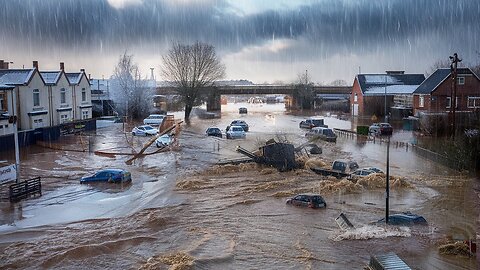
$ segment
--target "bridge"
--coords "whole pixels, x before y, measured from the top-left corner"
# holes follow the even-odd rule
[[[208,96],[207,101],[207,111],[219,111],[221,107],[221,95],[262,95],[281,94],[290,96],[291,107],[297,109],[302,109],[302,104],[305,104],[302,99],[306,97],[300,97],[299,93],[300,87],[296,85],[252,85],[230,86],[222,86],[215,86],[206,88],[202,91]],[[312,94],[311,96],[318,98],[330,98],[344,99],[349,97],[352,91],[352,86],[307,86],[305,90]],[[176,87],[166,86],[168,87],[156,87],[156,95],[174,95],[178,94]]]

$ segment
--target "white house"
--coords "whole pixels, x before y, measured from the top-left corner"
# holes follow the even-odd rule
[[[91,88],[90,83],[85,73],[85,69],[81,69],[79,73],[66,73],[69,82],[72,90],[73,104],[73,111],[74,119],[87,119],[92,118]]]
[[[20,130],[27,130],[44,127],[53,126],[72,120],[85,119],[91,118],[91,100],[90,85],[83,69],[80,73],[65,73],[63,63],[60,64],[60,71],[38,71],[38,61],[33,61],[33,69],[10,69],[4,65],[0,66],[0,111],[2,116],[0,122],[4,131],[0,131],[0,135],[13,133],[8,122],[7,116],[15,114],[18,116],[18,126]],[[13,99],[14,93],[17,97],[17,103],[14,112]],[[5,130],[7,125],[8,131]]]

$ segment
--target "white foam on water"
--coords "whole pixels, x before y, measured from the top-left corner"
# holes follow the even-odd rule
[[[383,226],[367,225],[365,226],[345,231],[337,231],[337,233],[330,238],[334,241],[351,240],[365,240],[375,238],[400,237],[411,237],[411,232],[410,228],[406,227],[394,226]]]

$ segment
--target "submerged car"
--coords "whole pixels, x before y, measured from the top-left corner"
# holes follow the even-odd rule
[[[167,146],[171,144],[173,140],[171,135],[165,134],[159,137],[155,140],[155,143],[158,148],[162,148]]]
[[[211,127],[206,130],[206,135],[208,136],[212,136],[222,138],[222,132],[219,128],[215,127]]]
[[[239,114],[247,114],[248,111],[247,108],[243,107],[240,107],[239,110]]]
[[[306,133],[306,137],[317,137],[321,139],[322,140],[329,142],[336,142],[337,138],[337,136],[332,129],[323,127],[315,127]]]
[[[413,225],[427,225],[427,222],[424,217],[419,215],[408,212],[403,212],[405,213],[395,214],[389,215],[389,219],[388,224],[393,225],[404,225],[408,226]],[[381,223],[385,223],[385,218],[382,218],[376,222],[377,224]]]
[[[226,133],[226,138],[228,139],[245,138],[246,138],[246,134],[244,128],[240,126],[230,126],[230,127]]]
[[[249,125],[243,120],[235,120],[233,121],[232,121],[230,125],[227,127],[227,131],[231,128],[229,127],[235,126],[239,126],[243,128],[245,132],[248,132],[249,130]]]
[[[369,133],[373,135],[392,135],[393,131],[393,130],[392,126],[388,123],[373,123],[369,128]]]
[[[150,115],[142,121],[146,125],[151,125],[160,126],[163,122],[165,118],[165,115],[157,114],[152,114]]]
[[[325,201],[321,195],[308,193],[306,194],[301,194],[297,195],[292,198],[288,199],[285,204],[290,204],[295,206],[299,206],[313,208],[325,208],[327,205]]]
[[[360,169],[358,169],[351,173],[351,177],[363,177],[376,173],[375,171],[364,168]]]
[[[122,169],[104,169],[106,170],[101,170],[90,176],[86,176],[81,178],[80,182],[81,184],[85,183],[98,182],[106,182],[121,183],[130,182],[131,180],[131,176],[130,172],[127,171]]]
[[[135,127],[132,130],[132,135],[135,136],[151,136],[156,135],[159,131],[159,130],[149,125],[141,125],[143,126]]]
[[[324,124],[324,119],[314,118],[310,119],[307,119],[300,122],[299,125],[300,128],[311,129],[315,127],[328,127],[328,126]]]

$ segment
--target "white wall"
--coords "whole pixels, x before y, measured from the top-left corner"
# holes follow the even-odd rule
[[[73,107],[72,88],[69,83],[63,71],[59,80],[56,85],[50,87],[52,95],[52,106],[51,110],[52,114],[52,125],[56,125],[61,124],[61,115],[67,115],[68,122],[74,119],[72,113]],[[65,92],[65,102],[63,105],[61,102],[61,90],[63,87],[66,91]],[[63,109],[66,108],[72,108],[72,110],[66,111],[57,111],[57,109]]]
[[[31,116],[28,115],[29,112],[49,110],[48,92],[48,88],[44,84],[38,72],[35,72],[30,82],[27,86],[17,86],[18,95],[19,97],[18,101],[19,105],[20,124],[19,128],[23,130],[33,129],[34,128],[49,125],[49,113],[46,114]],[[40,93],[40,105],[33,107],[33,89],[39,89]]]

